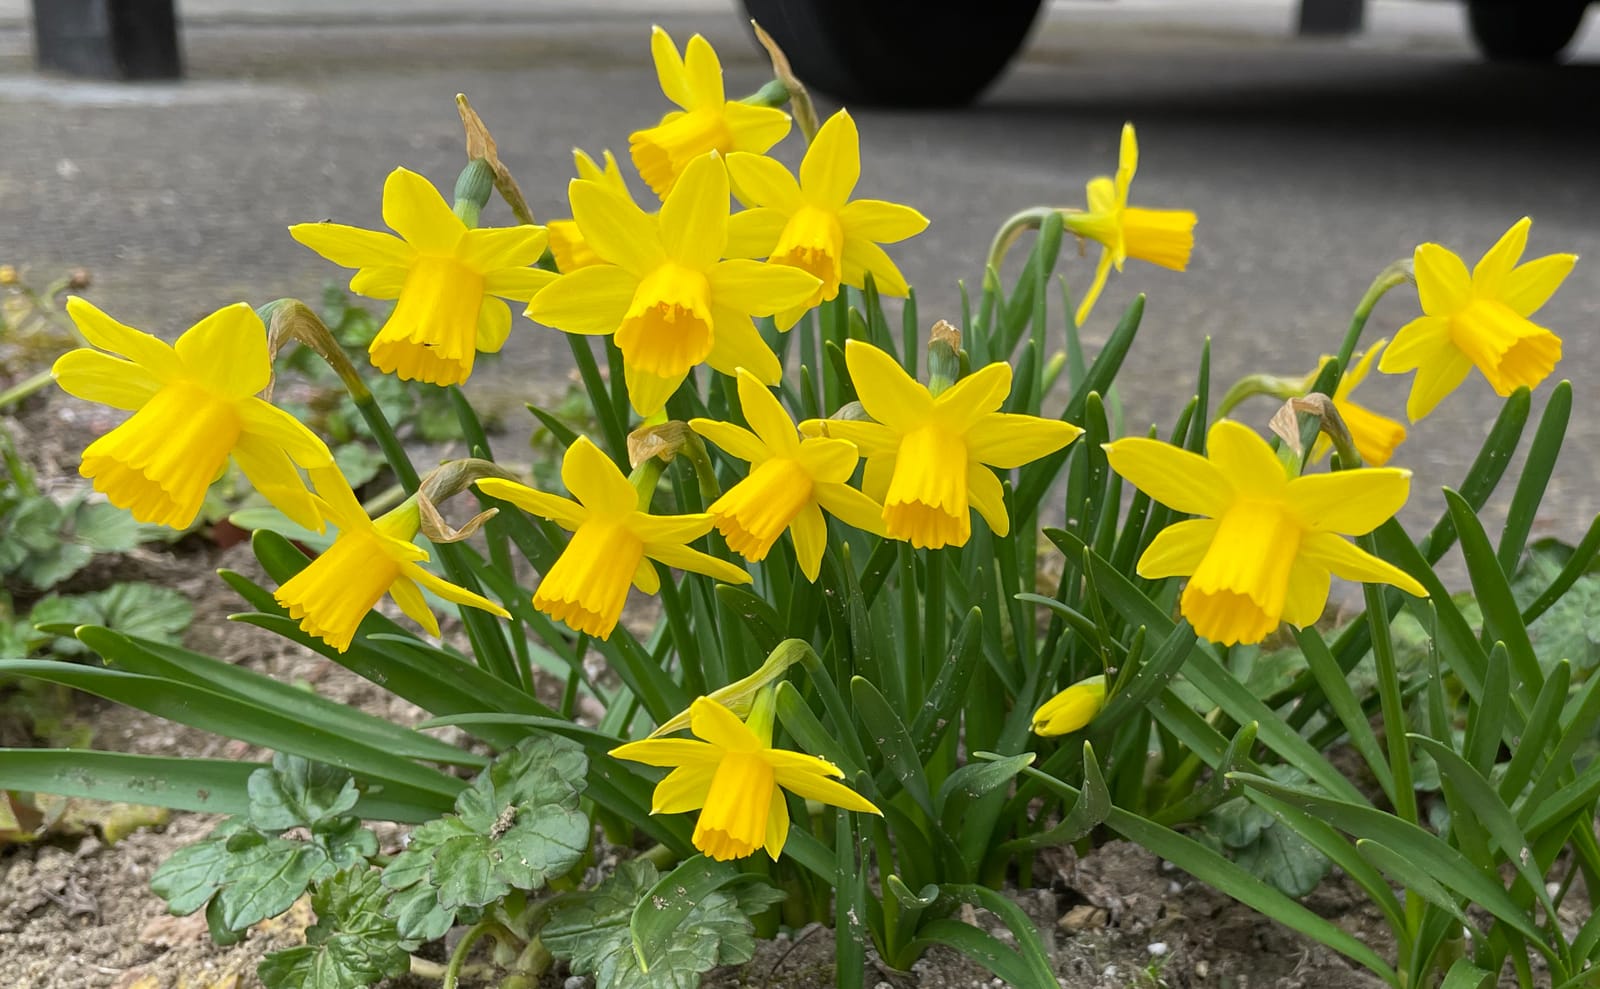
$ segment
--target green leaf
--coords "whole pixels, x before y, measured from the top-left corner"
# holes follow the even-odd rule
[[[920,755],[906,727],[880,692],[865,677],[853,677],[850,685],[857,716],[875,741],[884,759],[885,771],[900,783],[930,818],[937,819],[933,806],[931,794]]]
[[[228,862],[217,900],[222,925],[232,931],[242,931],[256,923],[284,912],[302,895],[311,881],[332,871],[332,862],[324,849],[316,844],[267,835],[245,829],[227,839]]]
[[[123,634],[164,642],[177,642],[192,622],[193,609],[186,597],[175,590],[142,583],[121,583],[93,593],[63,597],[49,595],[36,603],[28,620],[37,627],[60,636],[51,645],[52,651],[65,655],[85,655],[92,646],[73,640],[71,630],[59,626],[102,626]]]
[[[169,911],[176,915],[188,915],[205,906],[225,881],[229,860],[227,839],[245,827],[239,819],[228,819],[219,824],[205,840],[177,849],[153,874],[150,882],[151,890],[167,902]]]
[[[354,780],[346,771],[285,753],[274,755],[272,768],[258,770],[249,777],[250,820],[258,829],[280,831],[299,826],[309,827],[326,819],[345,814],[355,806],[358,796]]]
[[[1020,852],[1075,842],[1106,821],[1113,808],[1113,801],[1098,764],[1092,745],[1085,740],[1083,748],[1083,784],[1060,823],[1047,831],[1025,836],[1006,843],[1002,849],[1009,852]],[[977,758],[991,758],[988,753],[977,753]]]
[[[171,758],[77,749],[0,749],[0,790],[53,793],[64,796],[149,805],[208,813],[245,814],[249,806],[245,788],[250,774],[263,766],[257,763],[215,759]]]
[[[306,945],[270,954],[259,964],[257,975],[269,989],[361,989],[385,978],[400,976],[409,970],[409,953],[402,944],[393,921],[384,917],[383,908],[388,895],[379,880],[380,874],[364,865],[343,870],[318,883],[311,899],[318,921],[306,931]]]
[[[1314,890],[1328,873],[1331,863],[1328,858],[1286,824],[1273,819],[1258,834],[1254,841],[1234,852],[1234,861],[1242,868],[1292,897],[1302,897]]]
[[[1490,641],[1504,641],[1517,677],[1512,689],[1527,697],[1535,696],[1543,685],[1544,678],[1519,609],[1512,594],[1506,573],[1502,569],[1479,520],[1466,501],[1455,491],[1445,488],[1444,495],[1459,538],[1463,558],[1466,562],[1473,589],[1483,614],[1486,634]]]
[[[945,828],[953,833],[959,833],[964,815],[974,801],[1000,787],[1008,785],[1023,768],[1032,764],[1036,757],[1032,752],[1006,757],[998,757],[993,761],[970,763],[957,769],[946,778],[935,798],[935,807]]]
[[[754,928],[743,909],[739,898],[725,889],[715,889],[690,906],[669,936],[662,938],[647,970],[635,950],[630,924],[636,911],[650,906],[648,896],[661,880],[655,866],[643,858],[625,861],[595,890],[566,896],[555,904],[541,933],[542,941],[555,957],[567,959],[574,974],[594,976],[597,984],[612,989],[692,989],[698,985],[702,974],[717,965],[742,963],[754,956]]]
[[[749,885],[749,879],[730,863],[716,862],[700,854],[684,862],[670,873],[660,878],[640,900],[630,917],[629,926],[634,951],[643,971],[654,972],[664,967],[676,941],[684,935],[684,924],[697,906],[715,892],[737,884]],[[772,902],[769,893],[777,891],[761,883],[754,888],[760,891],[740,898],[736,893],[735,902],[741,907],[738,921],[747,922],[745,916],[751,906],[763,911]],[[727,933],[737,936],[737,930]]]
[[[1406,856],[1373,839],[1360,837],[1355,843],[1359,854],[1374,866],[1395,880],[1408,892],[1419,896],[1448,913],[1465,926],[1472,927],[1472,923],[1454,895],[1430,875],[1428,871]]]
[[[94,553],[126,552],[135,548],[141,541],[139,525],[130,514],[107,502],[79,503],[71,514],[72,537]]]
[[[1457,959],[1446,974],[1438,989],[1486,989],[1495,973],[1478,967],[1467,957]]]

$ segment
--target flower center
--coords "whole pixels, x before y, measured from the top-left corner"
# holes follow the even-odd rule
[[[198,384],[177,381],[162,388],[129,419],[89,445],[82,458],[79,472],[114,504],[131,512],[138,521],[183,529],[193,522],[211,483],[220,475],[242,431],[241,422],[234,405]]]
[[[347,649],[360,623],[390,588],[401,573],[399,565],[373,534],[363,529],[352,528],[341,533],[329,548],[278,589],[274,596],[307,633],[322,639],[341,651]]]
[[[726,752],[719,764],[712,781],[693,836],[694,845],[714,860],[724,861],[748,856],[764,844],[775,782],[772,765],[759,752]]]
[[[1287,593],[1290,573],[1304,532],[1281,503],[1241,500],[1220,517],[1218,530],[1182,595],[1181,611],[1200,635],[1221,645],[1260,641],[1279,624]]]
[[[661,378],[680,378],[709,355],[713,341],[713,324],[709,304],[709,287],[704,273],[669,262],[659,266],[640,282],[626,315],[615,334],[615,340],[630,367]]]
[[[932,549],[952,544],[961,545],[969,538],[971,525],[968,501],[968,472],[970,468],[963,438],[944,429],[929,426],[907,433],[901,440],[885,500],[884,519],[889,537],[910,541],[914,547]]]
[[[658,197],[664,197],[689,162],[713,150],[726,153],[733,148],[733,137],[720,105],[667,114],[658,126],[635,132],[630,136],[630,150],[641,175]]]
[[[1534,387],[1549,375],[1561,358],[1562,342],[1556,335],[1515,312],[1503,303],[1493,299],[1475,298],[1451,318],[1451,337],[1453,342],[1482,372],[1499,395],[1507,396],[1521,386]]]
[[[763,560],[778,538],[813,497],[813,479],[795,460],[785,457],[777,457],[758,464],[746,479],[733,487],[707,509],[716,519],[715,526],[725,537],[729,547],[751,561]]]
[[[799,268],[819,278],[823,282],[807,303],[807,307],[835,298],[841,281],[844,235],[836,213],[805,205],[789,219],[771,256],[772,262]]]
[[[603,639],[608,638],[618,621],[635,573],[643,557],[643,543],[623,524],[592,519],[579,526],[565,550],[542,579],[533,598],[534,607],[576,630]]]
[[[394,373],[404,380],[418,380],[438,385],[461,384],[470,376],[477,348],[479,314],[484,298],[484,279],[451,257],[417,257],[411,267],[393,312],[368,349],[373,364],[386,373]]]
[[[1128,256],[1174,270],[1182,271],[1186,269],[1193,247],[1193,230],[1196,215],[1188,211],[1127,207],[1121,211],[1121,229],[1124,248]]]

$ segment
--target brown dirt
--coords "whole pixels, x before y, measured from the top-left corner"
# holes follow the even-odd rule
[[[92,837],[0,850],[0,987],[23,989],[249,989],[258,985],[254,970],[263,953],[298,942],[311,918],[304,902],[230,949],[210,944],[202,918],[171,918],[148,888],[149,875],[176,849],[205,835],[215,819],[176,813],[164,829],[137,833],[112,847]],[[1064,849],[1042,856],[1038,878],[1049,887],[1013,894],[1047,940],[1061,985],[1067,989],[1201,989],[1374,989],[1381,983],[1330,952],[1172,870],[1137,845],[1113,841],[1080,859]],[[218,567],[259,574],[246,545],[219,551],[203,547],[178,553],[149,549],[119,559],[79,580],[150,579],[181,589],[197,607],[187,645],[396,721],[415,724],[424,712],[299,646],[255,628],[225,621],[241,605],[214,575]],[[707,977],[709,989],[748,987],[820,989],[834,984],[833,933],[815,926],[761,944],[751,964]],[[94,722],[96,747],[133,752],[255,759],[265,755],[251,747],[86,698],[81,711]],[[21,427],[47,486],[72,484],[81,438],[105,427],[79,402],[37,402]],[[1000,982],[952,950],[935,949],[904,974],[871,961],[865,983],[878,989],[995,989]],[[1357,896],[1336,878],[1314,893],[1307,903],[1384,951],[1385,933]],[[1005,940],[1011,936],[995,918],[980,910],[967,918]],[[550,988],[576,985],[560,967],[543,982]],[[434,984],[410,976],[384,989],[408,989]],[[391,828],[384,844],[397,844]]]

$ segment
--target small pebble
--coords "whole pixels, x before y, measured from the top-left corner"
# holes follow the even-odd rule
[[[1182,891],[1182,885],[1176,881],[1170,881],[1168,889],[1168,895],[1179,895]]]
[[[589,982],[588,977],[575,975],[567,978],[563,984],[563,989],[587,989]]]
[[[1165,942],[1155,942],[1147,945],[1147,952],[1154,957],[1161,957],[1167,955],[1169,948]]]
[[[1546,884],[1547,895],[1553,898],[1559,894],[1561,888],[1559,883],[1551,882]]]
[[[1176,871],[1177,867],[1176,864],[1168,860],[1162,860],[1160,867],[1163,872],[1169,872]]]
[[[1108,964],[1103,970],[1102,975],[1107,978],[1113,978],[1117,976],[1118,972],[1117,966],[1114,964]]]

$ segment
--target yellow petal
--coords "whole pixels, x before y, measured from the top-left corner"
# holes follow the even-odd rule
[[[992,471],[980,465],[972,465],[967,472],[968,497],[971,507],[976,509],[997,536],[1004,537],[1009,534],[1009,518],[1004,499],[1004,484]]]
[[[817,505],[813,502],[802,508],[789,527],[794,544],[797,561],[808,581],[816,582],[820,570],[820,562],[825,550],[827,539],[826,521]]]
[[[670,376],[659,375],[645,370],[634,364],[624,362],[625,383],[631,409],[641,418],[647,418],[662,412],[667,402],[682,384],[688,371]]]
[[[1179,512],[1204,516],[1219,516],[1231,506],[1236,497],[1232,483],[1218,468],[1204,457],[1164,442],[1142,437],[1129,437],[1107,444],[1105,450],[1111,467],[1120,475],[1155,500]]]
[[[631,199],[617,194],[600,184],[573,179],[568,186],[569,203],[586,244],[608,263],[619,265],[641,278],[667,258],[656,219],[643,212]]]
[[[99,349],[121,356],[141,366],[156,380],[165,383],[183,375],[182,363],[171,346],[153,335],[121,324],[80,296],[70,296],[66,303],[67,313],[88,342]]]
[[[1380,371],[1387,374],[1403,373],[1422,365],[1432,363],[1440,359],[1444,351],[1454,349],[1450,337],[1450,318],[1424,315],[1413,320],[1403,327],[1384,351],[1378,365]]]
[[[429,635],[437,637],[441,634],[436,616],[432,612],[423,594],[417,584],[409,578],[403,576],[396,579],[389,589],[389,593],[401,611],[422,627]]]
[[[341,532],[372,527],[372,522],[354,494],[347,480],[337,466],[330,460],[327,466],[309,468],[308,472],[313,482],[323,513]]]
[[[1366,465],[1373,467],[1382,467],[1391,459],[1397,447],[1406,440],[1407,432],[1404,424],[1349,401],[1335,401],[1336,408],[1344,420],[1359,454]],[[1330,446],[1323,437],[1319,439],[1318,457],[1322,456]]]
[[[745,570],[733,564],[683,545],[664,543],[648,543],[645,550],[649,557],[669,566],[707,576],[732,584],[750,583],[752,578]]]
[[[1368,375],[1375,360],[1383,350],[1387,343],[1387,339],[1381,339],[1370,346],[1360,357],[1356,364],[1345,371],[1340,380],[1336,397],[1343,398],[1349,395]],[[1321,365],[1317,368],[1320,372]]]
[[[647,558],[641,558],[633,576],[633,586],[643,593],[650,595],[658,594],[660,588],[660,575],[653,561]]]
[[[558,277],[534,296],[527,309],[527,315],[537,322],[568,333],[595,335],[610,335],[618,329],[625,317],[639,283],[638,278],[622,268],[607,263],[582,268]]]
[[[52,369],[52,375],[62,389],[78,398],[124,410],[136,410],[150,400],[162,386],[161,382],[141,365],[88,348],[79,348],[69,352],[58,359]]]
[[[775,861],[780,857],[791,825],[786,799],[781,788],[774,787],[768,817],[764,848],[771,859]]]
[[[1112,228],[1108,228],[1107,233],[1114,232],[1114,215],[1123,205],[1118,202],[1115,182],[1110,177],[1100,176],[1089,180],[1086,186],[1086,198],[1087,212],[1094,214],[1107,214],[1111,216]],[[1096,238],[1109,247],[1113,245],[1109,236],[1104,239]]]
[[[479,594],[440,578],[417,564],[409,562],[402,564],[402,574],[446,601],[476,608],[501,618],[510,618],[510,613],[500,605]]]
[[[702,741],[663,738],[643,740],[625,744],[611,750],[609,754],[616,759],[630,761],[658,767],[701,766],[715,767],[722,755],[715,746]]]
[[[509,335],[513,318],[510,309],[505,303],[494,297],[485,296],[480,305],[475,346],[477,350],[487,353],[495,353],[501,349]]]
[[[1151,542],[1137,563],[1137,573],[1143,578],[1152,579],[1193,574],[1210,548],[1218,529],[1217,519],[1202,518],[1182,521],[1167,526]]]
[[[704,807],[715,775],[715,767],[708,765],[689,765],[676,768],[658,783],[652,795],[651,814],[685,813]]]
[[[732,138],[732,146],[726,150],[755,153],[765,153],[787,135],[791,125],[790,117],[781,110],[734,101],[723,104],[721,112]]]
[[[733,193],[740,203],[750,209],[761,207],[774,208],[786,216],[798,210],[802,204],[801,188],[791,172],[780,162],[764,155],[745,152],[733,152],[726,157],[726,165]]]
[[[761,207],[736,213],[729,217],[727,245],[724,254],[729,258],[766,258],[773,252],[787,225],[787,217],[778,209]]]
[[[517,227],[468,229],[457,246],[457,259],[470,269],[484,275],[506,268],[525,268],[536,263],[544,252],[549,239],[544,226],[522,225]]]
[[[1300,548],[1302,557],[1344,579],[1361,582],[1389,584],[1417,597],[1427,597],[1426,589],[1408,574],[1391,564],[1365,551],[1333,532],[1307,533]]]
[[[900,434],[891,428],[875,422],[830,419],[826,420],[808,420],[800,425],[803,435],[810,437],[827,437],[845,440],[855,445],[863,456],[873,458],[892,457],[897,451],[900,441]]]
[[[849,788],[826,777],[839,775],[838,770],[823,760],[799,753],[773,749],[767,756],[774,761],[775,779],[779,786],[805,799],[814,800],[848,810],[882,815],[880,810],[872,803]]]
[[[701,418],[696,418],[689,421],[690,428],[727,454],[737,459],[754,463],[771,456],[771,452],[758,436],[749,430],[731,423]]]
[[[1392,517],[1404,504],[1409,494],[1411,471],[1395,468],[1365,468],[1303,476],[1290,481],[1285,496],[1290,508],[1308,531],[1328,531],[1354,536],[1368,533]]]
[[[1034,714],[1032,729],[1034,733],[1044,737],[1063,735],[1079,730],[1088,724],[1105,706],[1107,691],[1106,676],[1102,674],[1083,679],[1066,688],[1044,703]]]
[[[713,746],[731,752],[756,752],[766,748],[757,736],[725,706],[709,698],[702,697],[695,700],[690,706],[691,730],[694,735]]]
[[[659,26],[652,26],[651,51],[659,83],[664,95],[674,103],[687,109],[695,104],[688,80],[684,61],[670,36]]]
[[[712,348],[706,359],[707,364],[722,373],[732,375],[742,367],[765,385],[777,385],[781,379],[782,365],[762,338],[748,315],[734,309],[718,306],[713,312],[715,330]]]
[[[856,287],[864,287],[864,279],[852,277],[852,271],[857,268],[873,276],[874,283],[880,293],[895,297],[904,297],[909,293],[909,287],[903,275],[893,261],[881,247],[864,239],[846,237],[844,250],[845,282]]]
[[[1464,307],[1471,299],[1471,279],[1466,267],[1460,257],[1442,246],[1434,243],[1425,243],[1415,248],[1414,259],[1415,276],[1422,309],[1429,315],[1449,315]]]
[[[814,293],[820,280],[808,272],[787,265],[769,264],[747,259],[731,259],[716,263],[707,276],[711,289],[713,305],[750,315],[768,315],[806,300]]]
[[[683,544],[699,538],[711,530],[713,519],[709,513],[697,513],[678,515],[652,515],[640,512],[628,518],[627,524],[631,531],[647,544]]]
[[[422,176],[403,168],[396,168],[386,179],[383,195],[383,217],[386,224],[394,230],[412,247],[422,253],[443,256],[452,254],[467,228],[432,184]]]
[[[695,34],[686,42],[684,57],[685,77],[691,100],[691,106],[724,103],[724,90],[721,66],[715,51],[707,40],[699,34]]]
[[[768,448],[777,453],[792,454],[800,448],[798,432],[794,422],[772,391],[747,369],[739,368],[736,373],[738,394],[744,418],[754,432]]]
[[[387,266],[362,268],[352,278],[348,286],[351,292],[368,298],[388,300],[398,298],[403,290],[411,270],[407,267]]]
[[[1452,346],[1442,348],[1433,360],[1419,367],[1407,400],[1407,416],[1414,423],[1430,413],[1440,401],[1461,384],[1472,370],[1472,362],[1458,350]]]
[[[1482,258],[1474,268],[1472,274],[1472,289],[1477,294],[1488,297],[1498,297],[1502,294],[1505,279],[1517,265],[1525,250],[1531,219],[1524,216],[1512,226]]]
[[[416,257],[416,249],[392,234],[328,222],[294,224],[287,228],[293,239],[337,265],[348,268],[390,267],[405,267]]]
[[[971,373],[957,381],[934,399],[934,416],[948,428],[964,432],[980,419],[997,411],[1004,402],[1011,388],[1013,371],[1006,362],[994,362]]]
[[[1012,469],[1041,458],[1067,446],[1084,433],[1081,428],[1071,423],[1027,415],[994,412],[982,417],[966,433],[969,455],[980,462],[1001,469]]]
[[[592,514],[609,517],[627,517],[638,508],[639,494],[618,467],[588,437],[580,436],[568,448],[563,458],[561,472],[563,484],[578,502]]]
[[[208,388],[231,397],[242,397],[255,394],[266,387],[272,372],[265,327],[252,309],[244,303],[237,303],[212,313],[181,335],[174,347],[189,373]]]
[[[1297,559],[1290,573],[1289,582],[1283,608],[1282,620],[1299,628],[1311,627],[1317,623],[1325,609],[1331,582],[1331,575],[1327,569],[1302,557]]]
[[[807,439],[789,452],[810,478],[815,482],[843,484],[852,476],[859,459],[859,452],[855,445],[841,439],[814,437]]]
[[[1137,169],[1139,153],[1135,129],[1131,123],[1125,123],[1121,131],[1118,168],[1116,176],[1116,189],[1118,206],[1127,202],[1128,191]]]
[[[332,455],[324,442],[290,414],[260,399],[248,398],[238,403],[236,407],[243,431],[266,440],[281,448],[300,465],[309,469],[325,467],[333,463]]]
[[[887,353],[862,341],[850,340],[845,343],[847,366],[863,407],[875,420],[900,432],[908,432],[925,424],[935,409],[934,399],[926,387],[917,382]]]
[[[863,493],[845,484],[817,483],[814,487],[814,496],[822,509],[852,527],[871,534],[880,536],[884,535],[884,522],[882,516],[882,505]]]
[[[801,163],[799,178],[805,199],[811,204],[836,211],[845,205],[860,177],[859,131],[853,119],[846,110],[839,110],[820,127]]]
[[[1502,300],[1508,307],[1519,315],[1528,317],[1544,305],[1571,272],[1578,259],[1575,254],[1556,254],[1535,259],[1516,268],[1505,279]]]
[[[918,234],[927,228],[929,219],[911,207],[881,200],[859,199],[845,205],[837,212],[848,239],[852,236],[878,243],[894,243]]]
[[[719,155],[704,155],[690,162],[665,198],[659,214],[660,240],[668,256],[684,266],[703,271],[711,268],[722,256],[726,244],[729,207],[728,176]]]
[[[298,524],[317,532],[324,531],[324,523],[317,504],[289,456],[276,444],[249,433],[243,433],[232,449],[232,458],[254,488],[285,515]]]
[[[1253,430],[1236,421],[1224,419],[1216,422],[1210,427],[1207,437],[1207,458],[1230,482],[1241,495],[1272,499],[1279,498],[1287,482],[1285,469],[1268,443]]]
[[[1111,249],[1104,249],[1101,254],[1091,283],[1084,293],[1074,317],[1077,326],[1083,326],[1107,283],[1113,261]]]

